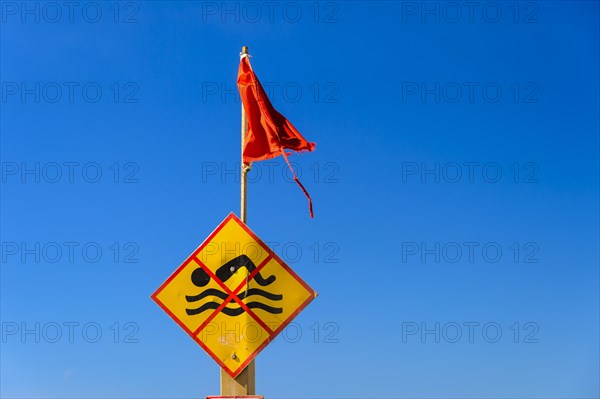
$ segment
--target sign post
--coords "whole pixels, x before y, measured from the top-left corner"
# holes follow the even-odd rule
[[[226,396],[255,395],[255,361],[253,360],[236,378],[232,378],[222,367],[220,371],[220,391],[222,396]],[[243,159],[243,153],[246,135],[248,127],[244,107],[241,103],[241,151],[240,155],[241,163],[241,190],[240,219],[245,225],[247,222],[247,215],[246,211],[247,199],[247,174],[250,169],[249,165],[244,164]],[[248,46],[243,46],[239,57],[249,56],[248,50]]]
[[[255,358],[318,294],[305,282],[269,247],[246,224],[246,182],[250,165],[244,164],[242,157],[241,174],[241,219],[231,212],[215,229],[160,286],[151,297],[189,336],[209,354],[221,368],[220,383],[221,398],[262,398],[255,395]],[[242,154],[248,128],[246,116],[242,105]],[[248,56],[248,48],[243,47],[241,57]]]

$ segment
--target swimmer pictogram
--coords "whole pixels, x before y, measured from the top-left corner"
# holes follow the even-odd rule
[[[283,312],[282,307],[274,307],[259,301],[261,297],[273,301],[281,301],[284,295],[278,294],[274,294],[262,289],[256,288],[250,288],[236,295],[240,300],[250,297],[256,297],[256,300],[245,303],[249,309],[258,308],[263,310],[272,314],[279,314]],[[215,274],[218,279],[224,283],[228,280],[240,269],[245,267],[249,276],[257,267],[247,255],[241,255],[223,264],[218,268]],[[212,288],[209,288],[195,295],[186,295],[187,302],[191,304],[202,301],[206,298],[216,297],[224,300],[228,300],[228,305],[237,303],[234,298],[224,291]],[[192,272],[191,278],[192,283],[197,287],[201,288],[209,284],[211,277],[201,266]],[[195,308],[186,308],[186,312],[189,316],[200,314],[207,310],[214,309],[218,309],[222,303],[211,300]],[[259,271],[253,278],[255,282],[264,288],[275,282],[276,276],[272,275],[265,279]],[[221,309],[221,312],[229,316],[238,316],[245,312],[245,309],[240,306],[236,307],[230,307],[226,306]]]

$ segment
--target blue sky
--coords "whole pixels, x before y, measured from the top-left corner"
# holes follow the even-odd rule
[[[219,369],[212,359],[150,300],[150,295],[231,211],[239,212],[240,102],[234,90],[241,45],[249,45],[254,69],[272,97],[273,103],[317,147],[315,152],[290,157],[314,202],[315,219],[309,220],[305,197],[289,178],[282,159],[255,165],[249,186],[248,225],[320,294],[286,331],[257,356],[257,393],[277,398],[593,398],[599,396],[599,162],[598,1],[489,2],[278,2],[77,2],[1,2],[1,91],[1,314],[0,395],[4,398],[190,398],[219,393]]]

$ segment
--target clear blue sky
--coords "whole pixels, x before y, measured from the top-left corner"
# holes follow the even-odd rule
[[[1,243],[1,397],[6,398],[195,398],[219,393],[219,367],[149,296],[230,212],[240,210],[236,171],[239,160],[240,105],[234,90],[241,45],[249,45],[254,69],[272,96],[274,105],[317,147],[315,152],[291,157],[314,201],[315,219],[309,220],[305,197],[290,180],[282,159],[255,165],[249,189],[248,225],[320,293],[318,298],[257,359],[257,392],[269,398],[598,398],[599,392],[599,9],[597,1],[485,2],[348,2],[236,3],[180,1],[47,3],[2,1],[1,5]]]

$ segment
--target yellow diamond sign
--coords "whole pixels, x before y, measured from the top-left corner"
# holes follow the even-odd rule
[[[152,299],[201,346],[210,354],[215,361],[233,377],[237,376],[269,342],[291,322],[294,317],[316,297],[316,292],[298,276],[261,240],[247,226],[231,213],[215,230],[152,295]]]

